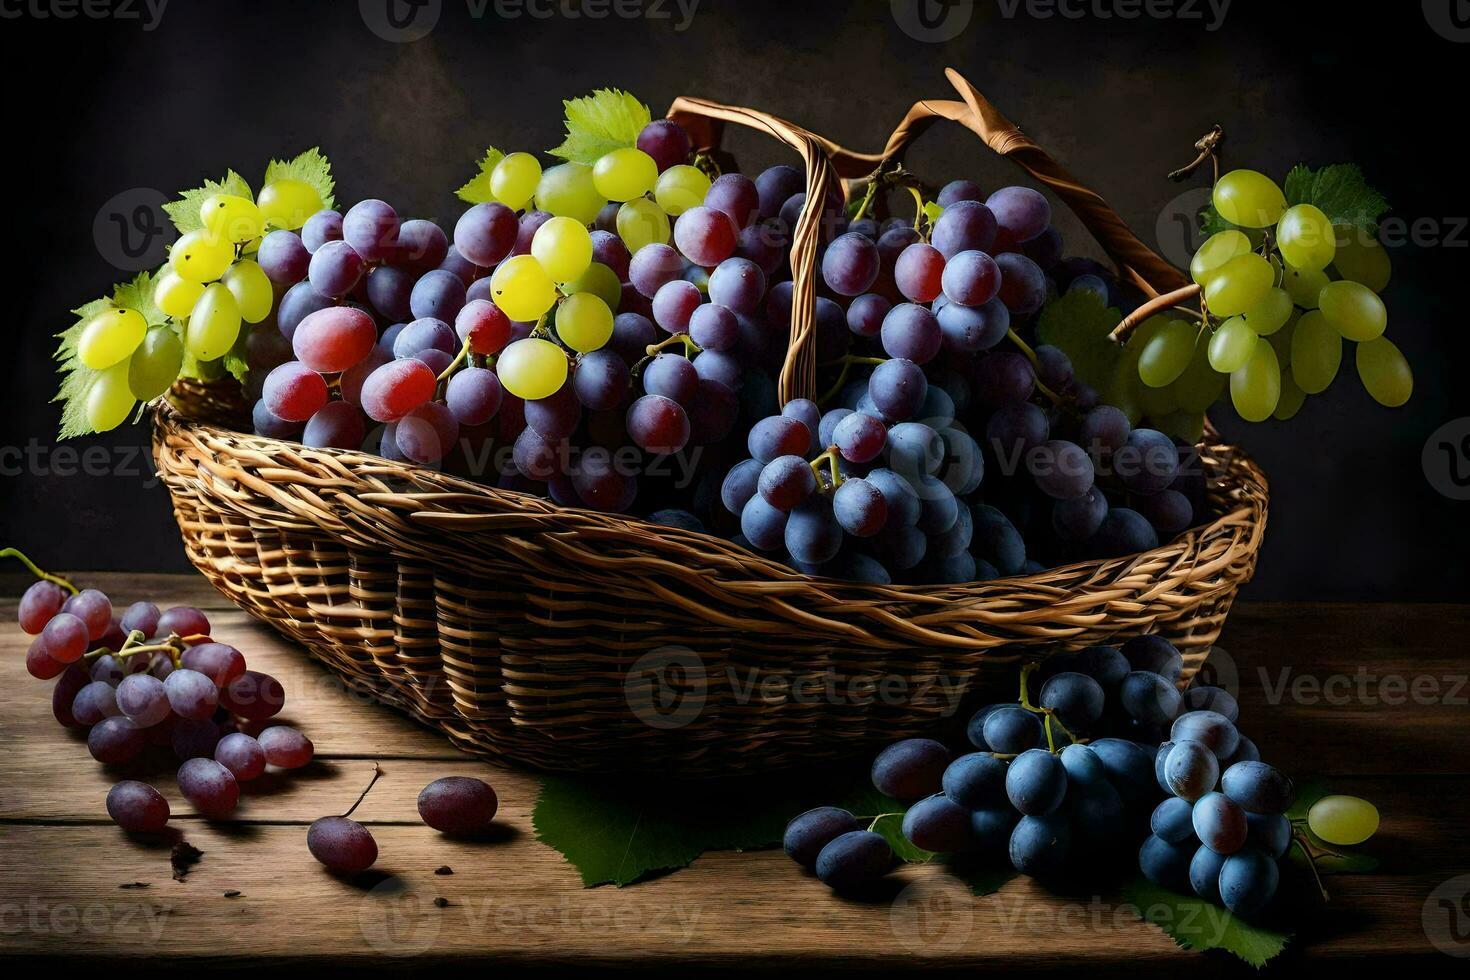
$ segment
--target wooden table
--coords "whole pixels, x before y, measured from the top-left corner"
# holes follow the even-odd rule
[[[476,760],[392,710],[356,699],[301,651],[234,609],[195,576],[83,574],[75,579],[121,599],[196,604],[209,611],[216,636],[244,650],[251,664],[280,677],[289,693],[286,713],[316,742],[317,762],[297,775],[254,782],[235,820],[209,823],[193,815],[168,777],[155,780],[174,806],[175,823],[204,856],[182,882],[171,878],[168,845],[136,843],[109,823],[102,801],[113,780],[50,715],[49,689],[23,670],[26,639],[12,623],[22,577],[0,576],[0,952],[9,961],[148,961],[148,966],[281,964],[410,970],[475,961],[503,967],[616,965],[663,971],[699,965],[889,970],[908,967],[1019,970],[1086,968],[1093,974],[1163,975],[1186,965],[1191,975],[1252,972],[1226,955],[1190,953],[1113,903],[1055,899],[1025,878],[1013,880],[995,895],[975,899],[937,867],[902,868],[907,905],[840,901],[776,851],[708,853],[687,869],[627,888],[583,889],[572,866],[534,838],[530,823],[538,779]],[[1239,671],[1244,727],[1275,761],[1377,802],[1385,818],[1374,848],[1383,864],[1374,874],[1330,878],[1333,905],[1269,971],[1299,971],[1307,961],[1413,959],[1437,972],[1464,971],[1465,963],[1434,948],[1421,920],[1431,890],[1469,871],[1466,637],[1470,635],[1470,606],[1244,604],[1234,612],[1222,642]],[[501,797],[500,839],[470,843],[447,840],[418,822],[414,801],[421,786],[445,774],[475,774],[492,782]],[[367,781],[376,760],[383,777],[357,814],[380,841],[380,863],[366,882],[338,880],[309,858],[305,827],[320,815],[343,812]]]

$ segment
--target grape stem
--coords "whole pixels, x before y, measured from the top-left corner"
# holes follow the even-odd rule
[[[470,354],[470,339],[466,337],[458,354],[437,378],[437,383],[442,384],[461,366],[466,362]]]
[[[852,365],[857,364],[868,364],[875,365],[883,363],[885,358],[869,357],[847,354],[840,358],[822,365],[826,367],[841,364],[841,370],[835,383],[828,391],[817,399],[818,406],[823,406],[839,393],[847,381]]]
[[[352,806],[342,815],[343,819],[350,817],[364,800],[382,774],[381,766],[375,762],[373,764],[373,774],[371,779]]]
[[[1194,160],[1188,164],[1168,174],[1168,180],[1178,182],[1193,174],[1207,159],[1213,163],[1214,183],[1219,180],[1219,169],[1218,148],[1225,135],[1223,127],[1217,123],[1211,130],[1194,143],[1194,147],[1198,152]]]
[[[809,463],[820,487],[824,486],[822,470],[824,463],[828,467],[830,474],[830,487],[833,491],[844,482],[839,474],[838,447],[834,445],[829,447]]]
[[[883,813],[874,816],[870,819],[865,816],[858,819],[869,820],[868,831],[873,832],[879,821],[887,817],[902,816],[904,815],[902,811],[897,812]]]
[[[1308,845],[1308,841],[1300,831],[1296,830],[1293,834],[1293,843],[1298,847],[1305,858],[1324,902],[1330,901],[1330,897],[1316,867],[1315,859]]]
[[[1201,294],[1200,284],[1192,283],[1183,287],[1150,299],[1124,318],[1109,334],[1109,340],[1122,345],[1140,323],[1156,313],[1179,304]]]
[[[66,590],[73,596],[79,594],[79,589],[65,578],[47,572],[38,567],[30,558],[18,549],[9,547],[0,551],[0,559],[9,558],[14,558],[18,560],[34,575],[41,580],[50,582],[59,586]]]
[[[655,344],[651,344],[646,347],[646,354],[651,357],[656,355],[668,347],[676,345],[682,345],[684,355],[689,358],[702,352],[703,348],[696,344],[687,333],[677,333]]]
[[[902,185],[908,190],[914,199],[916,210],[914,221],[914,229],[921,234],[927,243],[928,237],[923,230],[925,215],[923,197],[919,189],[911,184]]]
[[[1019,336],[1014,329],[1008,329],[1007,337],[1016,345],[1030,362],[1035,372],[1039,375],[1040,366],[1038,357],[1033,349],[1023,340]],[[1062,398],[1042,382],[1038,376],[1035,381],[1036,388],[1054,404],[1062,403]]]
[[[1053,755],[1058,751],[1053,730],[1053,726],[1068,738],[1070,744],[1086,744],[1088,740],[1077,738],[1055,715],[1054,709],[1032,705],[1029,695],[1029,679],[1031,674],[1040,667],[1039,661],[1024,665],[1020,673],[1020,688],[1018,703],[1022,708],[1033,713],[1042,715],[1049,750]]]

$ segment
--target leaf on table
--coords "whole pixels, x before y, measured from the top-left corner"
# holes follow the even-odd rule
[[[1046,305],[1041,314],[1037,326],[1037,336],[1041,343],[1054,345],[1064,351],[1071,360],[1076,376],[1099,390],[1105,390],[1110,383],[1123,348],[1109,339],[1109,334],[1123,318],[1119,309],[1108,307],[1103,299],[1091,290],[1070,290]]]
[[[324,209],[332,209],[335,203],[334,192],[335,184],[330,162],[318,147],[312,147],[290,160],[272,160],[266,168],[263,186],[278,180],[299,180],[311,186],[320,194]]]
[[[823,803],[840,806],[869,819],[898,805],[862,788],[854,772],[690,782],[663,780],[600,780],[558,776],[544,777],[532,819],[538,839],[560,852],[577,869],[586,888],[609,883],[622,887],[658,872],[685,867],[707,850],[746,850],[777,846],[791,817]]]
[[[1197,897],[1180,895],[1139,877],[1123,887],[1123,895],[1143,919],[1158,926],[1182,948],[1199,950],[1218,949],[1227,951],[1258,969],[1282,952],[1291,938],[1290,934],[1251,924],[1233,915],[1227,910]]]
[[[250,185],[234,170],[228,170],[220,181],[207,180],[199,187],[180,192],[178,199],[164,204],[164,209],[181,235],[204,227],[199,211],[205,199],[215,193],[230,194],[254,200]]]
[[[872,821],[868,829],[882,836],[898,858],[906,863],[928,863],[933,861],[940,855],[919,848],[908,841],[902,833],[902,825],[904,814],[900,812],[884,813]]]
[[[503,152],[491,145],[486,151],[478,166],[477,173],[456,191],[456,195],[462,200],[471,204],[490,203],[496,201],[490,189],[490,180],[492,172],[505,156]]]
[[[631,95],[618,89],[599,89],[590,96],[564,101],[566,134],[564,142],[548,152],[567,161],[591,166],[602,156],[613,150],[636,145],[638,135],[651,120],[649,108]]]
[[[1288,173],[1283,188],[1288,204],[1311,204],[1321,210],[1333,225],[1351,225],[1375,234],[1379,218],[1390,209],[1389,203],[1379,192],[1368,186],[1360,168],[1354,164],[1344,163],[1326,166],[1316,171],[1300,163]]]

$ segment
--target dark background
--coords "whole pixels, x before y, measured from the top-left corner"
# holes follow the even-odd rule
[[[1470,246],[1462,152],[1462,97],[1470,47],[1439,35],[1416,2],[1365,6],[1235,0],[1216,31],[1203,3],[1187,3],[1205,18],[1101,17],[1126,5],[1074,3],[1075,16],[1035,16],[1051,7],[977,0],[964,30],[942,44],[913,38],[886,3],[701,1],[685,30],[675,4],[645,0],[662,18],[571,17],[583,4],[558,0],[548,17],[504,17],[472,0],[444,0],[436,28],[422,41],[390,43],[369,30],[358,1],[171,0],[154,30],[144,30],[136,0],[109,18],[58,18],[63,0],[4,0],[0,45],[10,77],[5,104],[11,221],[4,240],[11,358],[0,441],[9,450],[0,479],[0,539],[57,568],[176,570],[186,567],[165,491],[154,483],[141,424],[57,452],[50,351],[71,309],[122,280],[117,233],[94,235],[93,224],[109,199],[156,200],[234,167],[257,187],[266,160],[319,144],[334,163],[340,203],[379,195],[408,215],[451,221],[460,209],[453,196],[486,146],[538,149],[560,142],[560,101],[608,84],[632,90],[658,114],[681,93],[764,108],[853,147],[876,149],[915,99],[953,97],[941,72],[952,65],[1118,210],[1146,241],[1180,263],[1179,193],[1163,176],[1192,157],[1191,143],[1217,121],[1227,128],[1226,161],[1280,176],[1294,163],[1358,162],[1421,240],[1395,249],[1389,333],[1415,366],[1416,390],[1410,405],[1393,412],[1371,403],[1346,360],[1339,380],[1291,422],[1246,426],[1225,406],[1214,413],[1221,428],[1260,460],[1272,482],[1271,524],[1260,569],[1247,594],[1257,598],[1454,600],[1465,597],[1470,504],[1448,500],[1431,486],[1419,461],[1428,436],[1444,422],[1470,415],[1464,385],[1464,279]],[[909,161],[932,181],[967,175],[993,187],[1016,174],[957,126],[931,130]],[[795,156],[751,133],[727,140],[748,172]],[[1072,251],[1094,251],[1070,217],[1059,222]]]

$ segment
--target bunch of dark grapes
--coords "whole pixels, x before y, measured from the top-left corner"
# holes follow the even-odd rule
[[[1022,673],[1022,693],[1017,702],[986,706],[966,726],[974,751],[958,755],[938,741],[916,737],[893,744],[878,755],[871,770],[874,788],[906,805],[901,834],[915,847],[979,865],[1007,864],[1018,872],[1050,882],[1093,882],[1133,854],[1146,877],[1162,886],[1203,897],[1249,919],[1261,915],[1276,895],[1278,861],[1292,842],[1292,826],[1284,814],[1294,798],[1291,780],[1260,760],[1254,744],[1234,727],[1238,709],[1230,693],[1215,687],[1177,688],[1183,662],[1175,647],[1156,635],[1131,639],[1120,648],[1097,646],[1056,655]],[[886,840],[844,809],[823,806],[792,819],[784,836],[787,852],[837,891],[869,887],[895,864]]]

